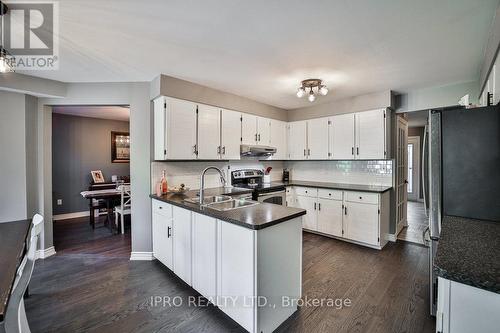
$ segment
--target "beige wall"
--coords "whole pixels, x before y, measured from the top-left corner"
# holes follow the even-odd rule
[[[349,113],[354,112],[388,107],[392,108],[392,95],[391,91],[379,92],[347,98],[322,104],[316,104],[312,106],[304,108],[300,108],[288,111],[288,121],[295,121],[323,117],[332,115]]]
[[[233,110],[286,121],[287,119],[287,111],[276,107],[265,104],[243,97],[233,94],[214,89],[194,83],[164,75],[161,75],[152,81],[151,90],[151,100],[160,95],[172,97],[210,105],[216,106]]]

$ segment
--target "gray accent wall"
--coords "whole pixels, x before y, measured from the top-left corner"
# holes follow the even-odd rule
[[[53,113],[52,118],[52,145],[53,215],[80,212],[88,210],[88,201],[81,197],[80,192],[87,189],[91,181],[90,170],[102,170],[104,176],[107,181],[111,181],[111,175],[126,176],[130,175],[129,163],[111,163],[111,131],[129,132],[129,122],[65,115]],[[57,199],[62,199],[62,205],[57,205]]]

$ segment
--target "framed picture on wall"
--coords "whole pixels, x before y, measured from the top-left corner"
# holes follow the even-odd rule
[[[96,171],[91,171],[92,178],[94,183],[103,183],[105,182],[102,171],[100,170],[94,170]]]
[[[130,159],[130,134],[127,132],[117,132],[111,131],[111,159],[112,163],[129,163]]]

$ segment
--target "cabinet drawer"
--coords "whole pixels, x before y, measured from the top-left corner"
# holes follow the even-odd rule
[[[171,218],[172,216],[172,207],[170,204],[157,200],[153,199],[152,202],[152,207],[153,213],[156,213],[166,217]]]
[[[338,190],[322,189],[318,189],[318,197],[320,198],[336,200],[342,200],[342,191]]]
[[[317,197],[318,191],[316,188],[302,187],[294,187],[295,191],[295,194],[300,196]]]
[[[347,191],[346,190],[344,194],[345,196],[345,200],[349,202],[354,202],[370,204],[378,204],[379,202],[379,194],[375,193],[359,192]]]

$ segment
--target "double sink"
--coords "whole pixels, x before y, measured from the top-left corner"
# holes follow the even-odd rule
[[[258,202],[251,200],[242,198],[240,199],[235,199],[229,196],[223,195],[217,195],[215,196],[205,196],[203,199],[203,203],[201,206],[211,209],[219,211],[227,211],[236,209],[240,208],[253,206],[258,204]],[[199,204],[199,198],[198,197],[186,199],[184,200],[191,203]]]

